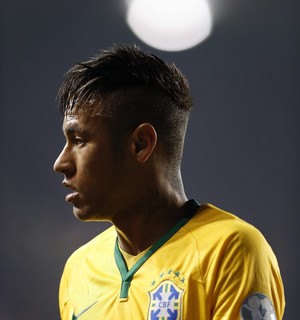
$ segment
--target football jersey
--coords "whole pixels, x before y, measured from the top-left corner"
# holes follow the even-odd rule
[[[283,287],[277,260],[268,243],[259,231],[251,225],[231,214],[209,204],[199,206],[196,201],[190,200],[188,204],[190,208],[189,213],[134,262],[129,270],[118,245],[116,229],[112,226],[73,253],[67,262],[61,280],[59,298],[61,316],[62,320],[85,320],[116,319],[129,320],[136,319],[159,320],[255,320],[263,319],[270,320],[282,320],[285,302]]]

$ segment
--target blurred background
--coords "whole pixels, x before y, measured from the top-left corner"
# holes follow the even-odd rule
[[[88,59],[98,51],[115,43],[135,43],[169,61],[173,61],[188,77],[193,91],[194,107],[187,136],[182,171],[188,196],[197,198],[199,202],[210,202],[239,216],[259,228],[268,240],[278,258],[285,286],[287,302],[285,320],[299,320],[298,301],[300,281],[299,219],[300,195],[300,126],[300,67],[299,63],[300,51],[300,1],[292,0],[233,0],[211,1],[215,19],[211,36],[198,46],[179,52],[163,52],[147,46],[132,33],[125,21],[125,2],[121,0],[99,1],[58,0],[48,1],[2,0],[0,6],[1,25],[0,64],[0,87],[1,181],[0,185],[1,239],[1,259],[0,320],[31,319],[59,319],[57,294],[60,277],[66,260],[73,251],[107,227],[106,223],[82,223],[74,218],[70,206],[64,203],[65,191],[61,185],[62,178],[52,172],[52,165],[64,143],[61,127],[61,119],[55,100],[63,75],[75,62]]]

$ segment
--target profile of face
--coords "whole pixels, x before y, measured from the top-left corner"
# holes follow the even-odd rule
[[[120,160],[117,156],[110,131],[104,119],[95,112],[89,112],[82,110],[76,110],[65,115],[63,123],[63,130],[66,140],[64,148],[54,163],[54,170],[64,175],[63,185],[70,189],[70,193],[66,196],[66,201],[72,204],[74,214],[80,219],[85,221],[94,220],[111,220],[110,214],[111,210],[110,208],[124,197],[126,193],[125,181],[129,180],[127,176],[128,172],[124,159]]]

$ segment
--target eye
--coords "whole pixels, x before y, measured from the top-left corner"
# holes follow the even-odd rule
[[[76,145],[81,146],[85,144],[85,140],[80,137],[76,136],[72,139],[72,142]]]

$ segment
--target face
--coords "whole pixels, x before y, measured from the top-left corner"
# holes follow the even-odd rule
[[[63,185],[70,189],[70,193],[65,197],[67,202],[73,204],[73,212],[80,220],[112,220],[111,215],[115,206],[125,198],[126,189],[124,181],[128,181],[128,170],[124,157],[118,158],[113,144],[113,140],[109,130],[103,119],[99,115],[82,111],[76,111],[65,116],[63,124],[63,131],[66,139],[66,143],[61,153],[54,164],[54,170],[64,175]]]

